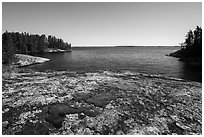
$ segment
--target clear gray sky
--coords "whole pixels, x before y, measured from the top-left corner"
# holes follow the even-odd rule
[[[202,3],[200,2],[195,3],[191,2],[185,3],[180,3],[176,2],[172,3],[161,3],[157,2],[151,3],[143,2],[145,3],[138,2],[128,3],[124,2],[116,3],[111,3],[107,2],[102,3],[96,2],[98,3],[73,3],[69,2],[65,3],[2,3],[2,18],[3,26],[2,31],[5,32],[5,30],[11,31],[26,32],[33,34],[40,34],[53,35],[67,42],[71,42],[73,46],[80,45],[177,45],[184,40],[186,34],[190,29],[194,29],[197,25],[202,26]]]

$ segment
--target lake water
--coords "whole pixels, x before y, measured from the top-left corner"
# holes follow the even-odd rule
[[[51,61],[41,64],[30,66],[30,68],[40,71],[51,70],[62,70],[79,71],[83,71],[90,72],[101,70],[126,70],[134,72],[140,72],[150,74],[157,74],[190,80],[197,81],[201,81],[200,74],[196,69],[192,67],[181,61],[177,58],[167,56],[165,55],[175,51],[179,49],[179,47],[85,47],[73,47],[72,52],[60,53],[45,53],[37,54],[37,56],[43,57],[51,59]]]

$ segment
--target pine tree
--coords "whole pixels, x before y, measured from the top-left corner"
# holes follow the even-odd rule
[[[12,57],[14,53],[13,43],[12,36],[12,35],[7,32],[6,33],[4,37],[4,39],[7,41],[3,42],[2,43],[2,49],[3,55],[2,60],[3,58],[3,63],[10,63]]]
[[[67,49],[68,47],[71,48],[71,44],[70,46],[61,39],[59,39],[54,36],[49,35],[48,38],[44,35],[32,35],[28,33],[24,33],[14,32],[11,33],[6,31],[6,32],[2,34],[2,55],[3,63],[9,63],[13,54],[18,53],[28,54],[38,52],[44,52],[48,49],[46,48],[52,48]]]

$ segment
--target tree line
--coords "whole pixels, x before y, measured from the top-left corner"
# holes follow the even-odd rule
[[[31,34],[24,32],[25,33],[13,32],[7,32],[6,30],[6,32],[2,34],[2,63],[8,63],[10,62],[13,55],[18,53],[25,54],[29,54],[39,52],[47,52],[48,48],[56,49],[60,49],[70,51],[71,47],[71,44],[63,41],[62,39],[57,38],[54,36],[48,35],[48,37],[46,37],[46,35]]]
[[[197,26],[195,30],[194,31],[190,30],[189,31],[186,36],[186,38],[184,42],[182,43],[181,44],[181,53],[182,55],[180,56],[187,57],[202,57],[202,28],[198,26]]]

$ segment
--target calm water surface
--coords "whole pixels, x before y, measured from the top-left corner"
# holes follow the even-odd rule
[[[179,47],[93,47],[79,48],[74,47],[76,48],[72,48],[72,52],[60,53],[49,53],[37,54],[37,56],[44,57],[51,59],[51,61],[41,64],[30,66],[30,68],[40,71],[51,70],[64,70],[79,71],[83,71],[90,72],[88,71],[109,70],[126,70],[134,72],[141,72],[149,74],[160,74],[173,77],[196,81],[200,81],[200,75],[196,69],[189,66],[185,63],[176,58],[167,56],[165,55],[175,51],[179,49]]]

